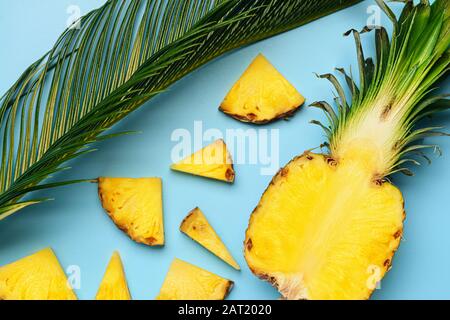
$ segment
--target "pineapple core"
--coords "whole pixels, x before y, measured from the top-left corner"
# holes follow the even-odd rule
[[[164,245],[164,232],[163,219],[162,196],[162,180],[159,178],[108,178],[102,177],[98,179],[98,193],[103,207],[115,224],[137,242],[152,246]]]
[[[262,54],[259,54],[250,65],[238,81],[234,85],[223,101],[219,109],[237,120],[259,124],[267,123],[276,119],[289,117],[304,103],[305,99],[275,68]]]
[[[219,180],[232,183],[234,181],[235,173],[233,167],[233,162],[230,154],[227,149],[225,142],[221,138],[209,145],[171,166],[172,170],[178,171],[207,178]]]
[[[47,248],[10,264],[0,267],[0,300],[75,300],[77,299],[68,282],[66,276],[55,255],[51,249]]]
[[[361,162],[343,159],[339,162],[322,155],[307,153],[292,161],[275,176],[251,217],[245,240],[245,257],[252,272],[262,278],[271,282],[286,299],[367,299],[391,265],[393,255],[401,239],[404,215],[403,200],[400,191],[390,183],[373,180],[371,174]]]
[[[96,296],[96,300],[131,300],[131,298],[128,287],[122,263],[120,256],[118,252],[114,252],[110,260]]]
[[[227,249],[226,247],[207,220],[203,213],[199,208],[195,208],[189,213],[183,221],[180,227],[180,230],[192,239],[200,244],[234,268],[240,270],[239,266]]]
[[[227,296],[233,285],[233,282],[181,260],[175,259],[172,263],[170,269],[160,290],[157,300],[223,300]]]

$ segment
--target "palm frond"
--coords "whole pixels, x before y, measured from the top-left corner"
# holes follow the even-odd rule
[[[1,167],[0,174],[0,219],[41,200],[20,201],[23,197],[35,190],[45,189],[79,181],[65,181],[48,184],[43,181],[50,176],[64,169],[64,162],[91,151],[90,144],[111,136],[103,135],[107,129],[144,103],[193,70],[227,51],[268,37],[295,27],[356,3],[361,0],[168,0],[134,1],[108,0],[105,5],[81,18],[81,29],[69,28],[60,37],[52,49],[43,57],[30,66],[0,100]]]

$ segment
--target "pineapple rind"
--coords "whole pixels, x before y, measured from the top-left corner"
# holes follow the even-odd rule
[[[233,287],[233,281],[221,277],[215,274],[179,259],[174,259],[158,295],[157,300],[224,300]]]
[[[131,296],[128,287],[122,262],[119,253],[115,251],[112,256],[109,262],[105,272],[104,276],[100,285],[96,296],[96,300],[131,300]]]
[[[223,181],[231,183],[234,182],[235,174],[233,166],[233,161],[225,143],[222,139],[219,139],[200,150],[176,163],[171,165],[171,169],[173,170],[207,178]]]
[[[370,173],[357,162],[347,163],[339,163],[327,156],[309,153],[293,160],[275,176],[252,215],[246,234],[245,247],[245,257],[250,268],[254,274],[272,283],[286,299],[368,299],[374,289],[373,280],[380,280],[391,266],[392,257],[400,242],[404,217],[403,200],[400,191],[389,183],[369,180]]]
[[[29,256],[25,257],[10,264],[0,267],[0,300],[76,300],[77,298],[73,291],[59,262],[52,249],[46,248]]]
[[[118,227],[130,236],[134,241],[151,246],[160,246],[164,245],[164,229],[163,216],[162,193],[162,180],[159,178],[112,178],[100,177],[98,180],[98,189],[99,197],[103,207],[110,217]]]
[[[185,218],[181,224],[180,229],[185,234],[224,261],[237,270],[241,270],[238,264],[234,259],[223,242],[212,227],[201,210],[197,207],[190,212]]]
[[[250,122],[256,124],[264,124],[282,118],[287,118],[293,115],[298,108],[304,103],[305,99],[262,54],[259,54],[249,66],[240,78],[234,85],[227,95],[219,108],[224,113],[242,122]]]

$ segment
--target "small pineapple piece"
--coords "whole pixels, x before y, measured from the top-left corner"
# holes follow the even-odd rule
[[[178,171],[204,177],[223,181],[232,183],[234,182],[235,174],[233,166],[233,161],[225,143],[221,138],[209,145],[171,166],[172,170]]]
[[[76,300],[77,298],[72,290],[64,272],[59,262],[52,249],[47,248],[7,265],[0,267],[0,300]]]
[[[163,219],[162,196],[162,180],[159,178],[110,178],[100,177],[98,180],[98,191],[100,200],[104,209],[118,227],[130,236],[130,238],[137,242],[152,246],[164,245],[164,232]]]
[[[227,249],[226,247],[207,220],[202,211],[197,207],[190,212],[183,221],[180,227],[180,230],[192,239],[200,244],[234,268],[240,270],[239,266]]]
[[[123,266],[119,253],[115,251],[112,256],[108,265],[96,296],[96,300],[131,300],[131,296],[128,287],[124,271]]]
[[[224,300],[232,288],[233,284],[233,281],[228,280],[179,259],[175,259],[172,263],[168,273],[157,298],[157,300]]]
[[[304,97],[290,84],[262,54],[259,54],[235,84],[227,95],[219,108],[223,112],[240,121],[261,124],[267,123],[280,118],[286,118],[292,115],[305,101]]]

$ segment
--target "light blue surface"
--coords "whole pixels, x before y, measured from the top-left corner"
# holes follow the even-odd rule
[[[135,299],[151,299],[156,296],[172,259],[178,257],[235,281],[236,285],[229,299],[274,299],[279,296],[274,289],[251,274],[241,253],[248,218],[271,177],[260,175],[257,165],[238,165],[236,184],[230,185],[169,171],[171,149],[175,145],[170,139],[172,131],[182,127],[192,131],[194,121],[203,120],[204,128],[250,128],[217,112],[217,107],[230,87],[257,53],[262,52],[307,98],[307,104],[317,100],[331,100],[333,96],[330,85],[324,80],[317,79],[313,73],[331,72],[335,67],[354,65],[355,57],[353,39],[342,37],[342,33],[352,27],[361,28],[367,20],[366,8],[374,2],[366,2],[295,30],[237,51],[222,57],[174,85],[169,92],[158,97],[116,126],[113,131],[132,130],[143,131],[137,135],[118,138],[98,145],[99,151],[78,159],[71,164],[73,169],[58,178],[92,178],[100,176],[162,176],[164,184],[164,203],[166,246],[160,250],[137,244],[116,228],[100,207],[95,184],[76,185],[46,192],[40,195],[52,195],[56,200],[27,209],[0,223],[0,266],[48,246],[53,248],[64,267],[77,264],[81,269],[81,289],[75,291],[80,299],[93,299],[112,251],[119,250],[123,259],[131,293]],[[419,168],[414,178],[395,177],[394,181],[403,191],[406,201],[407,217],[403,242],[394,260],[393,268],[385,278],[373,297],[377,299],[450,299],[450,212],[449,207],[450,185],[450,139],[440,138],[427,141],[440,144],[444,152],[443,156],[434,160],[432,165]],[[68,16],[66,10],[69,5],[79,5],[84,13],[100,5],[103,1],[73,0],[5,0],[0,2],[0,93],[4,92],[27,66],[48,50],[65,27]],[[183,235],[178,230],[179,223],[189,210],[196,206],[200,206],[243,268],[241,272],[235,271]],[[308,123],[312,119],[323,119],[319,111],[304,107],[290,122],[280,121],[264,127],[280,129],[280,164],[284,164],[294,156],[320,144],[324,138],[320,129]],[[439,123],[449,125],[450,117],[448,113],[437,119]],[[372,48],[372,35],[365,35],[368,50]],[[383,17],[383,25],[389,21]]]

